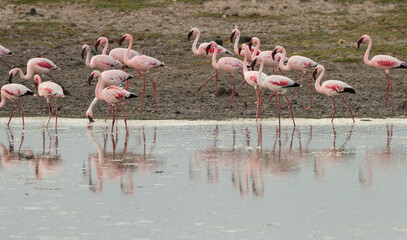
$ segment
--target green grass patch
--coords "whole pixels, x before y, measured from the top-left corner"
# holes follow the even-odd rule
[[[358,58],[352,57],[344,57],[340,58],[336,58],[332,60],[333,62],[344,63],[359,63],[363,61],[362,57]]]
[[[144,8],[157,7],[164,7],[170,4],[170,2],[169,1],[159,2],[155,1],[139,0],[121,0],[117,1],[105,0],[89,0],[88,2],[93,6],[97,8],[114,8],[120,10],[135,10]]]

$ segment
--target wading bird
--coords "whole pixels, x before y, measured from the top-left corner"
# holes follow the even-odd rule
[[[90,49],[89,45],[85,44],[82,47],[82,52],[81,54],[82,58],[85,58],[85,52],[87,53],[86,56],[85,62],[87,67],[90,68],[103,71],[108,70],[115,66],[120,64],[120,62],[108,55],[94,55],[91,59],[90,56]]]
[[[11,100],[11,113],[7,126],[9,126],[11,119],[13,116],[13,104],[16,99],[18,103],[21,110],[21,114],[22,118],[23,128],[25,127],[24,120],[24,114],[23,109],[20,102],[20,98],[27,95],[33,95],[33,92],[23,85],[19,84],[5,84],[1,89],[1,97],[0,108],[4,106],[6,102],[6,98],[7,99]]]
[[[25,75],[24,75],[23,71],[19,68],[14,68],[9,71],[9,77],[8,79],[9,83],[12,83],[12,79],[15,74],[18,73],[21,79],[25,80],[29,80],[35,74],[46,75],[50,77],[54,82],[56,82],[55,80],[50,74],[51,71],[56,70],[60,71],[61,69],[50,60],[46,58],[31,58],[27,63],[27,71]]]

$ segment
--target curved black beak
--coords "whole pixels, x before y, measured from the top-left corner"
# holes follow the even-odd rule
[[[272,59],[275,60],[275,55],[277,54],[277,50],[275,49],[274,49],[271,55],[272,55]]]
[[[364,39],[363,36],[362,38],[358,40],[357,44],[357,48],[359,48]]]
[[[242,48],[240,46],[238,50],[239,56],[242,50]]]
[[[91,83],[91,82],[94,78],[94,73],[92,73],[88,79],[89,80],[87,80],[90,87]]]
[[[83,48],[81,54],[82,58],[84,59],[85,58],[85,54],[86,48]]]
[[[89,122],[95,122],[92,117],[88,116]]]
[[[211,47],[211,43],[210,45],[209,43],[205,50],[207,55],[208,55],[209,51]]]
[[[235,37],[235,32],[231,32],[233,33],[230,35],[230,40],[233,44],[234,35]]]
[[[124,40],[125,42],[125,36],[124,36],[120,38],[119,41],[119,46],[121,46],[123,42]]]
[[[317,71],[317,67],[313,73],[313,77],[315,81],[316,79]]]
[[[100,46],[100,40],[98,40],[94,45],[95,50],[97,51],[98,49],[99,44]]]
[[[251,67],[254,72],[254,68],[257,62],[257,58],[255,58],[252,62],[250,66],[251,66]]]
[[[8,81],[10,83],[12,83],[12,80],[13,74],[9,74]]]
[[[251,39],[248,45],[248,46],[251,52],[252,48],[252,42]]]
[[[187,36],[188,41],[190,41],[191,38],[193,34],[193,31],[190,31]]]

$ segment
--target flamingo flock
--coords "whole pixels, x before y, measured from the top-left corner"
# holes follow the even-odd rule
[[[309,85],[309,106],[305,109],[312,109],[312,84],[306,72],[313,71],[314,85],[316,92],[333,98],[333,111],[331,121],[333,123],[336,111],[335,98],[340,97],[349,109],[351,119],[355,122],[350,106],[344,98],[344,94],[355,94],[356,90],[345,82],[337,80],[326,80],[320,84],[325,74],[325,67],[308,57],[294,55],[287,58],[287,52],[283,46],[277,46],[273,49],[260,51],[261,40],[257,37],[251,37],[247,44],[243,42],[239,47],[240,32],[237,28],[233,29],[230,39],[234,49],[234,54],[214,41],[198,44],[201,34],[198,28],[192,28],[187,35],[188,40],[195,36],[192,46],[192,53],[198,57],[211,58],[211,63],[216,73],[198,87],[197,92],[210,81],[215,78],[215,95],[217,91],[218,72],[223,71],[232,76],[232,92],[227,110],[231,110],[233,98],[242,87],[246,85],[244,104],[247,108],[246,96],[249,85],[253,87],[256,93],[257,99],[256,121],[262,118],[262,91],[271,91],[267,104],[275,95],[275,105],[278,106],[279,126],[281,106],[280,95],[284,96],[291,113],[293,124],[295,126],[294,114],[292,108],[292,100],[301,86],[301,76],[304,75]],[[146,73],[153,87],[155,107],[153,113],[158,110],[155,84],[151,76],[150,72],[157,68],[167,68],[165,63],[153,57],[141,54],[133,49],[133,37],[129,34],[124,34],[119,41],[120,47],[125,41],[129,41],[127,48],[115,48],[108,51],[109,40],[105,37],[99,37],[93,46],[97,52],[99,45],[104,45],[102,53],[91,56],[91,47],[87,44],[83,44],[81,55],[85,60],[86,67],[93,70],[87,81],[90,86],[94,78],[98,79],[95,90],[95,97],[84,115],[93,123],[93,107],[101,100],[109,104],[105,122],[112,108],[112,131],[117,118],[118,107],[122,112],[125,124],[127,128],[125,113],[122,104],[138,96],[127,89],[140,77],[143,76],[143,87],[139,112],[143,112],[143,101],[145,93],[146,79]],[[55,129],[57,129],[57,119],[58,115],[57,98],[66,96],[66,92],[51,75],[52,72],[61,70],[57,65],[47,58],[32,58],[28,60],[25,75],[21,68],[13,68],[2,59],[13,55],[12,51],[0,45],[0,61],[9,69],[8,78],[9,84],[4,85],[1,89],[1,98],[0,107],[4,106],[8,98],[11,102],[11,114],[7,125],[8,127],[13,116],[13,104],[16,100],[21,110],[22,123],[24,129],[24,113],[20,99],[29,95],[38,95],[23,85],[11,82],[17,73],[21,80],[29,80],[34,77],[35,86],[39,96],[44,97],[48,102],[49,117],[46,127],[48,127],[52,114],[50,101],[53,97],[55,104]],[[372,39],[367,35],[363,35],[357,43],[358,49],[362,43],[369,43],[363,59],[367,66],[385,71],[387,85],[384,105],[386,109],[389,95],[392,109],[394,108],[392,88],[389,71],[396,68],[407,68],[406,63],[388,55],[377,55],[369,60],[369,55],[372,45]],[[287,77],[283,72],[294,71],[298,72],[298,83]],[[236,78],[239,75],[243,76],[243,80],[240,86],[236,89]],[[268,75],[262,71],[267,67],[273,70],[273,75]],[[54,82],[43,82],[41,78],[45,74]],[[292,88],[296,88],[290,98],[286,96]],[[224,54],[235,55],[234,57],[217,57]],[[133,70],[138,73],[136,77],[127,72]],[[281,75],[276,74],[276,68],[280,71]],[[123,70],[115,69],[121,65]],[[258,67],[257,72],[254,67]],[[122,83],[126,87],[121,87]]]

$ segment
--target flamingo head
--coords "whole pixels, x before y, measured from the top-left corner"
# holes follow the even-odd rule
[[[86,44],[85,43],[82,47],[82,50],[81,55],[84,60],[85,57],[85,52],[90,51],[90,47]]]
[[[200,34],[199,29],[195,28],[192,28],[190,32],[189,32],[187,37],[189,42],[191,38],[194,34],[199,34],[199,32]]]
[[[92,116],[87,114],[87,116],[89,120],[89,122],[95,122]]]
[[[313,73],[313,77],[316,81],[316,75],[324,70],[324,67],[321,65],[317,65],[315,68],[314,72]]]
[[[250,50],[252,50],[252,47],[253,43],[257,45],[257,43],[258,45],[260,41],[259,38],[255,37],[252,37],[248,45]]]
[[[208,44],[208,45],[205,50],[207,55],[209,54],[209,51],[212,47],[215,48],[215,52],[218,46],[216,42],[212,41]]]
[[[94,70],[91,74],[89,78],[88,79],[88,84],[91,85],[91,81],[96,77],[100,76],[101,73],[97,70]]]
[[[272,53],[272,59],[275,60],[275,55],[280,52],[283,52],[284,50],[284,48],[280,46],[276,46]]]
[[[357,44],[357,48],[360,48],[360,45],[365,42],[370,40],[370,37],[368,35],[364,35],[358,40]]]
[[[35,87],[38,91],[38,87],[40,83],[41,85],[41,77],[39,75],[35,75],[34,77],[34,81]]]
[[[125,34],[124,36],[120,38],[119,42],[119,46],[121,46],[124,41],[127,40],[132,40],[133,39],[131,35],[129,34]]]
[[[16,74],[17,70],[18,69],[13,69],[9,71],[8,82],[11,83],[12,83],[12,79],[15,74]]]
[[[100,40],[98,39],[94,45],[95,50],[97,51],[98,49],[99,44],[100,46]]]
[[[107,43],[108,41],[109,40],[105,37],[99,37],[94,45],[95,50],[97,51],[98,47],[101,43]]]

